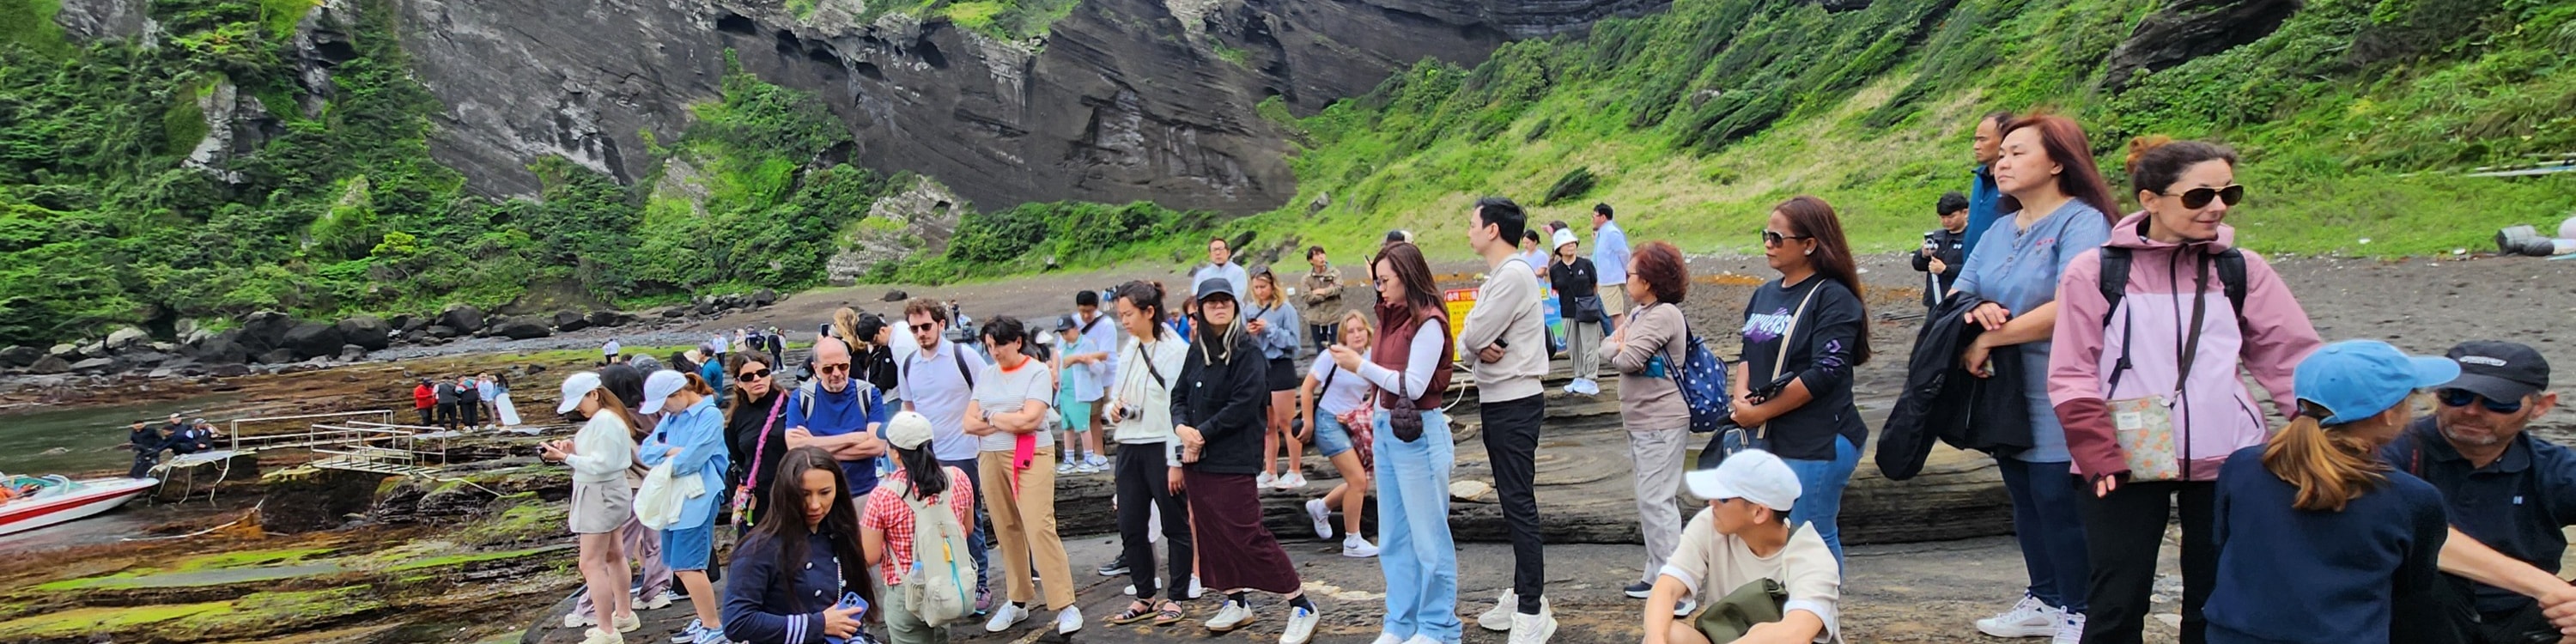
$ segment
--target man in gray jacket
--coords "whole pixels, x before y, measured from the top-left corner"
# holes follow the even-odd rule
[[[1521,208],[1508,199],[1489,197],[1478,200],[1472,212],[1468,237],[1476,252],[1489,264],[1487,275],[1460,333],[1461,347],[1477,356],[1471,369],[1479,392],[1483,442],[1488,453],[1515,560],[1513,586],[1477,621],[1484,629],[1510,632],[1509,644],[1544,644],[1557,627],[1544,600],[1543,542],[1534,491],[1535,453],[1544,412],[1544,377],[1548,371],[1549,346],[1544,333],[1542,290],[1527,260],[1518,253],[1517,243],[1525,234],[1527,219]]]

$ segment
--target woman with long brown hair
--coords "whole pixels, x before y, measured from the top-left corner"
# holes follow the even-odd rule
[[[1731,380],[1733,422],[1745,428],[1758,428],[1771,450],[1797,474],[1803,491],[1789,514],[1791,525],[1810,523],[1839,562],[1844,555],[1837,528],[1842,493],[1856,467],[1867,434],[1853,398],[1852,370],[1870,360],[1867,314],[1851,250],[1833,208],[1818,197],[1800,195],[1774,206],[1762,235],[1766,262],[1782,276],[1756,289],[1748,302],[1742,333],[1742,362]],[[1653,242],[1636,252],[1639,259],[1652,255],[1678,260],[1679,251],[1666,242]],[[1627,286],[1633,299],[1651,287],[1642,280],[1631,280]],[[1632,268],[1652,260],[1632,259]]]
[[[2460,365],[2446,358],[2409,356],[2382,341],[2357,340],[2328,344],[2298,363],[2294,374],[2298,416],[2263,444],[2233,451],[2220,470],[2214,504],[2216,575],[2204,612],[2209,642],[2389,643],[2396,593],[2441,583],[2437,560],[2449,533],[2442,496],[2433,486],[2382,461],[2378,451],[2397,437],[2412,418],[2412,392],[2444,384],[2460,375]]]
[[[784,411],[784,396],[775,384],[773,367],[765,356],[752,352],[733,354],[727,361],[727,369],[734,377],[731,383],[735,391],[725,406],[725,431],[733,472],[728,489],[737,491],[735,496],[742,502],[732,509],[737,530],[747,532],[755,525],[773,479],[777,460],[788,449],[784,439],[786,428],[778,426]]]
[[[841,606],[844,594],[856,594],[870,605],[894,610],[878,600],[869,577],[871,553],[862,548],[861,522],[847,482],[832,453],[810,446],[791,449],[779,458],[778,480],[765,504],[774,510],[765,514],[732,555],[723,605],[724,638],[747,644],[797,644],[816,641],[821,636],[851,639],[876,610],[862,615],[859,608]]]
[[[1283,490],[1300,489],[1308,484],[1302,473],[1303,438],[1293,431],[1291,424],[1300,380],[1294,363],[1301,346],[1299,335],[1304,326],[1299,311],[1288,302],[1271,268],[1263,267],[1254,272],[1249,281],[1249,301],[1245,306],[1245,332],[1251,335],[1265,360],[1264,382],[1269,396],[1261,475],[1255,481],[1261,487]],[[1284,446],[1287,462],[1284,473],[1277,472],[1278,458]]]
[[[1455,367],[1445,308],[1421,250],[1409,241],[1386,244],[1369,266],[1376,290],[1378,327],[1373,348],[1365,355],[1345,346],[1332,347],[1330,357],[1339,369],[1355,372],[1374,385],[1372,430],[1376,481],[1379,486],[1380,566],[1386,577],[1386,609],[1378,644],[1402,642],[1457,642],[1464,625],[1457,613],[1457,552],[1448,522],[1449,484],[1456,450],[1442,400]],[[1398,420],[1398,413],[1418,416],[1418,422]]]
[[[623,401],[603,387],[598,373],[583,372],[567,377],[562,386],[563,399],[557,408],[560,414],[578,413],[589,419],[573,438],[541,444],[542,459],[567,463],[574,471],[568,525],[578,538],[578,562],[595,614],[595,627],[585,631],[584,644],[622,644],[622,634],[640,627],[627,592],[626,559],[617,535],[619,528],[633,518],[633,490],[626,486],[626,473],[636,465],[634,438],[628,429],[642,424]]]

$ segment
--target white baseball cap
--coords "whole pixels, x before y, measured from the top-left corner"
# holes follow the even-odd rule
[[[561,387],[562,398],[557,410],[557,414],[569,414],[579,406],[581,399],[589,393],[602,387],[601,377],[595,372],[585,371],[573,374],[563,381]]]
[[[677,371],[669,370],[660,370],[654,372],[647,377],[643,387],[644,399],[639,408],[644,414],[660,411],[668,397],[684,388],[687,383],[686,377]]]
[[[1790,511],[1801,493],[1801,487],[1794,473],[1776,456],[1763,450],[1746,450],[1726,457],[1719,467],[1689,472],[1685,477],[1687,486],[1692,494],[1708,500],[1744,499],[1780,512]]]
[[[922,414],[910,411],[896,413],[888,422],[886,428],[886,438],[895,448],[909,450],[918,450],[933,440],[934,434],[931,422]]]

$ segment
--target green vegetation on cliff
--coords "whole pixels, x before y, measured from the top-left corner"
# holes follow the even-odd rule
[[[1305,149],[1294,162],[1302,194],[1282,209],[1228,226],[1296,234],[1329,244],[1369,245],[1390,226],[1408,226],[1435,239],[1456,239],[1474,196],[1498,192],[1534,206],[1577,170],[1592,176],[1592,187],[1557,197],[1533,217],[1581,223],[1595,200],[1616,204],[1632,239],[1669,238],[1696,252],[1751,250],[1770,205],[1800,192],[1821,195],[1841,209],[1856,243],[1877,251],[1910,247],[1933,224],[1932,204],[1940,192],[1967,187],[1969,127],[1984,111],[2050,109],[2085,122],[2105,168],[2117,169],[2130,137],[2153,134],[2226,141],[2246,157],[2239,176],[2252,198],[2231,217],[2250,247],[2271,251],[2411,254],[2487,248],[2497,226],[2556,220],[2576,206],[2576,173],[2525,179],[2470,178],[2461,169],[2521,162],[2529,155],[2576,152],[2576,4],[2538,0],[2312,0],[2268,36],[2134,79],[2118,92],[2101,87],[2113,49],[2162,4],[2144,0],[1876,0],[1864,9],[1832,13],[1806,0],[1677,0],[1666,14],[1599,22],[1588,36],[1511,43],[1471,70],[1428,61],[1384,82],[1376,91],[1298,120],[1263,110],[1296,130]],[[1328,194],[1333,205],[1310,217],[1307,204]],[[1463,256],[1464,243],[1434,243],[1435,251]]]

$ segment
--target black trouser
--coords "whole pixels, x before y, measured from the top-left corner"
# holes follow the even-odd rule
[[[2391,617],[2391,642],[2438,644],[2550,644],[2560,641],[2560,633],[2553,627],[2537,602],[2525,601],[2519,608],[2493,612],[2479,611],[2474,584],[2466,579],[2446,574],[2424,589],[2399,588],[2394,598],[2395,610]]]
[[[2079,513],[2084,524],[2090,573],[2084,641],[2088,644],[2136,644],[2141,642],[2160,548],[2175,495],[2179,496],[2182,531],[2181,564],[2184,590],[2180,629],[2182,644],[2203,644],[2206,624],[2202,611],[2214,583],[2217,559],[2213,537],[2215,482],[2125,482],[2106,497],[2079,493]]]
[[[129,471],[128,478],[144,478],[149,472],[152,467],[158,463],[159,454],[158,450],[147,451],[137,448],[132,467]]]
[[[1539,514],[1534,492],[1535,454],[1544,413],[1544,395],[1533,395],[1516,400],[1480,403],[1483,443],[1487,451],[1514,558],[1513,590],[1518,600],[1517,612],[1524,614],[1536,614],[1540,611],[1544,584],[1543,542]]]
[[[1329,347],[1338,341],[1338,324],[1309,324],[1309,337],[1313,340],[1318,356],[1329,354]]]
[[[1138,600],[1151,605],[1159,589],[1154,575],[1156,568],[1149,536],[1152,530],[1152,509],[1160,507],[1169,584],[1175,602],[1184,599],[1194,564],[1193,543],[1185,497],[1171,492],[1165,443],[1119,444],[1113,471],[1117,509],[1117,519],[1122,541],[1122,557],[1128,565]]]
[[[462,425],[470,427],[477,424],[478,415],[480,411],[480,404],[470,402],[458,405]]]
[[[441,402],[436,405],[436,417],[433,424],[453,428],[457,418],[457,404],[450,402]]]
[[[430,407],[421,407],[417,409],[419,417],[420,425],[427,426],[433,424],[434,420],[433,415],[433,409]]]

